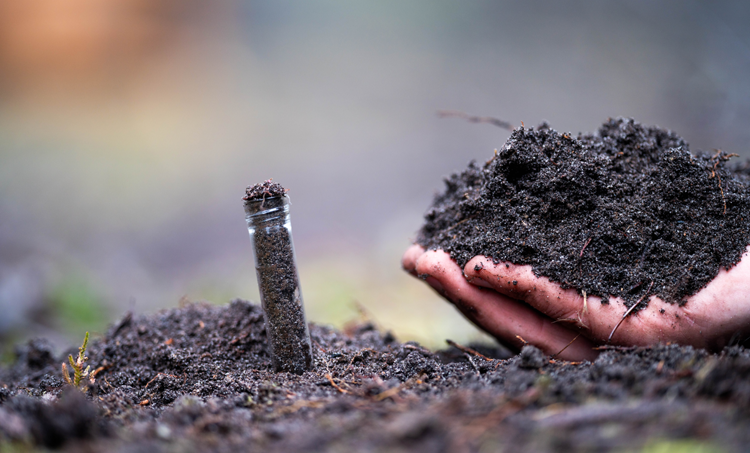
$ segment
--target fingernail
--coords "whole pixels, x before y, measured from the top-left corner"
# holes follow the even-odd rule
[[[432,277],[427,277],[425,280],[428,284],[436,290],[442,293],[444,291],[444,287],[443,286],[436,278]]]

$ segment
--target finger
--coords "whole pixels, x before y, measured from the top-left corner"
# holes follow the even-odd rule
[[[418,258],[424,253],[424,249],[420,246],[416,244],[414,244],[407,249],[402,258],[402,265],[403,269],[412,274],[416,276],[416,263]]]
[[[592,360],[597,356],[590,341],[583,337],[559,324],[553,324],[551,320],[527,305],[491,290],[479,288],[467,282],[463,275],[460,267],[444,251],[427,251],[419,257],[416,264],[416,272],[441,294],[448,299],[471,321],[504,343],[520,349],[525,342],[535,345],[548,354],[553,355],[566,348],[558,357],[567,360]]]
[[[522,300],[537,310],[553,319],[557,323],[563,323],[569,328],[582,332],[588,337],[601,342],[606,342],[627,308],[622,305],[622,300],[612,299],[609,304],[602,304],[599,296],[583,296],[574,289],[562,289],[559,284],[551,281],[546,277],[538,277],[534,274],[531,266],[503,262],[495,263],[489,257],[479,256],[469,261],[464,269],[467,278],[471,283],[489,287],[502,294]],[[619,343],[638,335],[629,335],[625,339],[620,331]],[[619,331],[624,326],[625,322],[617,330]],[[633,329],[629,327],[623,330]],[[617,308],[623,306],[622,310]]]
[[[500,293],[516,299],[522,300],[542,312],[555,319],[565,318],[581,309],[583,305],[583,297],[573,289],[562,289],[559,284],[552,282],[545,277],[538,277],[534,274],[531,266],[501,262],[496,264],[490,257],[478,256],[468,262],[464,268],[464,272],[469,282],[483,286],[489,287]]]
[[[523,300],[534,308],[556,320],[581,330],[590,338],[598,342],[625,345],[650,345],[672,341],[704,348],[705,338],[701,335],[694,335],[702,329],[694,319],[685,312],[684,308],[665,303],[656,297],[647,300],[647,307],[625,315],[628,309],[623,299],[612,297],[607,304],[601,304],[601,297],[580,295],[575,289],[564,289],[547,278],[534,275],[531,266],[508,263],[495,263],[488,257],[475,257],[466,264],[464,272],[471,283],[489,287],[500,293]]]
[[[748,246],[739,263],[729,270],[721,269],[716,277],[704,288],[696,294],[688,299],[687,304],[682,308],[685,320],[689,322],[694,321],[699,328],[693,330],[691,338],[698,337],[705,340],[709,348],[716,350],[723,348],[733,337],[746,338],[750,333],[750,276],[750,246]]]
[[[716,277],[695,295],[688,297],[686,305],[669,304],[656,297],[651,298],[647,308],[626,318],[613,337],[618,343],[651,344],[658,342],[673,342],[716,351],[724,347],[735,334],[741,337],[750,333],[750,325],[747,321],[750,316],[750,246],[748,246],[739,263],[730,269],[720,269]]]

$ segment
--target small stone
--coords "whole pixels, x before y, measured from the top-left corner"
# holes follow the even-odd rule
[[[171,429],[167,426],[163,424],[159,424],[156,429],[156,436],[162,439],[167,440],[171,437]]]

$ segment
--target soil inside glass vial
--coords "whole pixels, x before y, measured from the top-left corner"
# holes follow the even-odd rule
[[[257,276],[265,318],[270,353],[275,370],[299,374],[310,369],[312,364],[312,353],[308,327],[306,322],[295,257],[288,212],[289,202],[284,189],[278,184],[268,181],[249,187],[244,198],[248,224],[254,249]]]

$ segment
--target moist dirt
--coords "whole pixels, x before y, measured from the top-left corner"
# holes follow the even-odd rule
[[[126,315],[101,338],[92,338],[87,353],[96,380],[83,393],[63,383],[60,366],[69,352],[55,357],[48,342],[37,339],[17,348],[15,363],[0,371],[0,451],[34,451],[38,450],[139,452],[204,451],[402,451],[407,452],[474,451],[605,451],[648,448],[663,452],[685,447],[710,451],[746,451],[750,438],[750,351],[735,345],[717,354],[671,344],[648,348],[606,348],[596,361],[577,363],[553,360],[528,345],[515,357],[493,348],[467,345],[434,352],[412,342],[402,343],[365,321],[349,325],[343,331],[311,324],[315,368],[302,374],[275,373],[266,350],[266,335],[261,307],[238,299],[227,305],[192,304],[146,316]]]
[[[631,119],[609,119],[596,134],[574,136],[551,129],[548,125],[514,130],[505,145],[484,165],[470,164],[467,169],[446,179],[446,189],[437,196],[424,221],[416,242],[427,249],[443,249],[463,267],[473,256],[484,255],[494,260],[532,266],[535,274],[590,295],[600,296],[605,305],[613,295],[624,299],[628,307],[642,299],[638,309],[644,308],[652,294],[666,302],[682,304],[714,278],[721,268],[729,269],[739,261],[750,241],[750,193],[747,185],[750,168],[746,162],[727,169],[728,155],[720,151],[691,154],[687,143],[671,131],[641,125]]]

